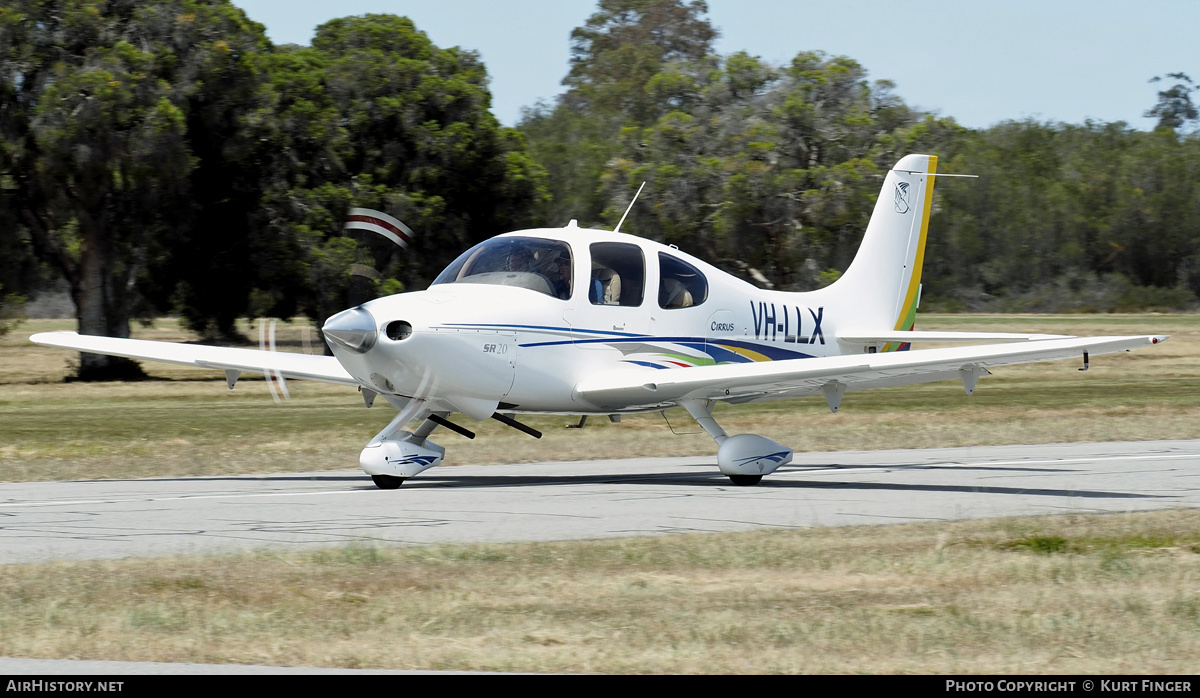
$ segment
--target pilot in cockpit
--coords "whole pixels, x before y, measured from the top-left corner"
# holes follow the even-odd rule
[[[534,259],[529,250],[523,247],[516,247],[509,254],[506,264],[506,270],[513,272],[528,272],[533,270],[534,266]]]
[[[554,291],[554,295],[562,300],[570,297],[572,275],[570,261],[557,254],[550,253],[550,258],[539,270],[549,281]]]

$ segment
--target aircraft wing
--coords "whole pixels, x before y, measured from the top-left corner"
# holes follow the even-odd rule
[[[302,379],[358,386],[357,382],[334,357],[272,351],[93,336],[63,331],[35,334],[29,339],[37,344],[92,353],[224,370],[264,373],[269,370],[278,372],[286,378]]]
[[[837,339],[844,342],[858,344],[887,343],[938,342],[943,343],[1029,341],[1068,338],[1072,335],[968,332],[952,332],[912,330],[908,331],[874,332],[863,332],[849,331],[837,333]]]
[[[973,387],[976,376],[986,375],[988,367],[1077,357],[1082,358],[1083,353],[1098,354],[1126,351],[1162,342],[1168,337],[1147,335],[1115,337],[1078,337],[1029,341],[1016,344],[997,344],[827,357],[667,369],[636,367],[586,378],[576,385],[576,396],[602,409],[660,406],[684,399],[711,399],[743,402],[772,397],[785,397],[817,394],[830,383],[840,384],[847,391],[953,379],[969,380]]]

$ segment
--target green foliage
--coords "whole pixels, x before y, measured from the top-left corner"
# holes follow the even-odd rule
[[[379,283],[378,290],[378,295],[383,296],[392,295],[400,293],[404,291],[404,285],[399,281],[395,279],[384,279]]]
[[[287,316],[300,311],[319,320],[349,305],[397,287],[423,288],[463,249],[497,233],[533,223],[533,209],[545,197],[544,172],[525,152],[522,136],[500,126],[491,114],[486,72],[474,51],[438,48],[406,18],[382,15],[336,19],[319,27],[311,48],[293,48],[275,52],[266,59],[269,82],[259,123],[268,161],[259,224],[264,231],[253,253],[264,273],[261,284],[281,292],[271,314]],[[417,235],[404,252],[380,237],[340,229],[350,207],[384,210],[410,225]],[[360,286],[348,269],[352,263],[379,269],[400,285]]]
[[[868,81],[864,68],[850,58],[803,51],[785,66],[773,66],[743,52],[722,57],[711,52],[716,30],[707,24],[704,5],[673,0],[603,1],[585,26],[572,32],[572,64],[560,100],[527,111],[520,127],[529,139],[531,154],[549,170],[552,200],[544,217],[555,226],[577,217],[583,225],[613,225],[642,181],[648,185],[624,230],[677,245],[761,286],[797,290],[823,287],[853,260],[877,196],[881,177],[903,154],[920,151],[938,155],[940,172],[978,174],[979,180],[938,179],[923,274],[927,306],[958,310],[1055,311],[1177,310],[1195,306],[1200,289],[1200,136],[1176,132],[1196,119],[1191,78],[1179,72],[1148,115],[1160,118],[1160,129],[1154,134],[1135,132],[1123,123],[1075,125],[1009,121],[979,132],[910,109],[895,93],[890,80]]]
[[[1122,559],[1126,553],[1153,550],[1186,550],[1194,553],[1198,551],[1195,545],[1196,534],[1164,535],[1160,534],[1132,534],[1109,536],[1086,535],[1069,537],[1036,534],[998,542],[993,546],[1000,550],[1013,551],[1028,551],[1046,555],[1062,553],[1080,554],[1099,553],[1106,564],[1111,567],[1114,562]]]
[[[0,295],[0,336],[2,336],[21,323],[20,322],[25,318],[21,310],[25,300],[22,296],[15,294],[8,294],[6,295]],[[0,284],[0,292],[4,289]]]
[[[1200,117],[1200,113],[1191,100],[1191,93],[1197,89],[1190,77],[1183,72],[1177,73],[1170,73],[1166,76],[1177,81],[1173,86],[1158,93],[1159,100],[1155,107],[1147,111],[1144,115],[1148,118],[1155,118],[1159,120],[1157,129],[1174,131],[1190,121],[1195,121]],[[1150,83],[1156,83],[1162,80],[1161,76],[1150,79]]]
[[[684,105],[671,103],[673,97],[683,95],[679,90],[670,89],[669,84],[683,86],[689,82],[687,73],[708,58],[718,32],[702,15],[707,12],[707,5],[700,0],[685,3],[680,0],[599,0],[597,12],[571,34],[571,68],[563,82],[575,107],[589,113],[618,113],[637,125],[649,125],[661,112],[664,100],[673,109]]]
[[[1000,124],[985,131],[971,133],[959,141],[958,157],[943,169],[980,175],[978,180],[939,180],[940,207],[930,226],[942,236],[931,235],[926,257],[926,290],[933,299],[956,295],[971,299],[967,309],[1000,308],[1046,311],[1079,310],[1179,309],[1192,306],[1200,289],[1200,199],[1200,140],[1162,131],[1147,133],[1134,131],[1122,123],[1071,125],[1027,121]]]
[[[704,16],[708,7],[701,1],[663,0],[601,0],[595,13],[571,34],[571,68],[563,83],[569,90],[553,105],[542,103],[526,111],[518,127],[528,140],[530,155],[547,169],[550,198],[539,210],[540,218],[553,225],[564,225],[570,218],[578,219],[582,225],[615,224],[632,193],[621,191],[619,206],[603,185],[614,158],[620,156],[622,129],[648,126],[667,113],[691,111],[699,97],[697,82],[714,66],[711,46],[718,33]]]
[[[841,276],[841,271],[834,269],[829,269],[818,273],[818,281],[821,288],[832,284]]]
[[[239,94],[239,84],[253,77],[252,56],[267,45],[261,28],[229,3],[193,0],[44,2],[38,0],[15,0],[0,8],[0,113],[0,171],[11,185],[0,189],[0,209],[8,210],[35,254],[69,282],[81,333],[128,337],[130,318],[149,311],[143,289],[161,256],[179,252],[175,232],[205,225],[202,175],[223,169],[197,143],[198,125],[226,117],[228,96]],[[80,366],[80,376],[129,375],[129,366],[116,359],[84,354]],[[228,173],[210,175],[224,180]]]
[[[894,161],[897,144],[932,140],[927,133],[955,135],[957,127],[930,119],[923,121],[890,95],[890,83],[869,83],[861,66],[847,58],[804,52],[780,70],[742,52],[723,59],[710,59],[711,70],[691,72],[695,81],[686,93],[699,95],[689,111],[669,111],[645,128],[629,127],[622,133],[620,157],[611,161],[605,181],[613,214],[626,191],[646,179],[651,214],[631,217],[631,231],[675,244],[753,282],[770,287],[795,290],[823,286],[831,281],[818,270],[845,269],[856,251],[878,191],[880,177]]]
[[[1050,554],[1072,552],[1071,542],[1061,536],[1042,536],[1038,535],[1002,543],[997,546],[1001,549],[1016,550],[1025,550],[1046,555]]]
[[[271,47],[260,27],[226,1],[174,0],[55,3],[19,0],[0,9],[0,168],[0,250],[22,252],[20,241],[70,283],[82,332],[127,337],[130,317],[171,308],[193,329],[211,336],[235,336],[234,320],[249,310],[284,316],[302,312],[319,319],[345,306],[368,299],[383,289],[349,273],[351,263],[384,270],[393,281],[386,288],[423,287],[462,249],[491,235],[533,223],[534,209],[545,196],[543,171],[526,152],[522,135],[500,127],[491,113],[486,71],[473,51],[437,48],[405,18],[382,15],[337,19],[319,28],[312,47]],[[395,214],[419,232],[405,255],[381,238],[341,230],[351,206],[378,208]],[[30,277],[28,266],[17,253],[0,264],[1,278]],[[113,360],[84,355],[83,372]]]

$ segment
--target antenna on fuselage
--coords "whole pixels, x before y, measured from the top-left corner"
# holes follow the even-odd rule
[[[615,228],[613,232],[619,232],[621,226],[632,208],[645,185],[645,180],[639,188],[625,212]]]

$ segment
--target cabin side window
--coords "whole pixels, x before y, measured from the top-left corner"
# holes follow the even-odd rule
[[[601,242],[590,245],[591,259],[591,277],[589,282],[588,295],[589,301],[594,305],[605,305],[637,307],[641,305],[644,297],[645,275],[645,263],[643,253],[639,246],[627,243]]]
[[[707,298],[708,283],[703,273],[691,265],[673,256],[659,252],[660,271],[659,306],[665,309],[676,309],[701,305]]]

